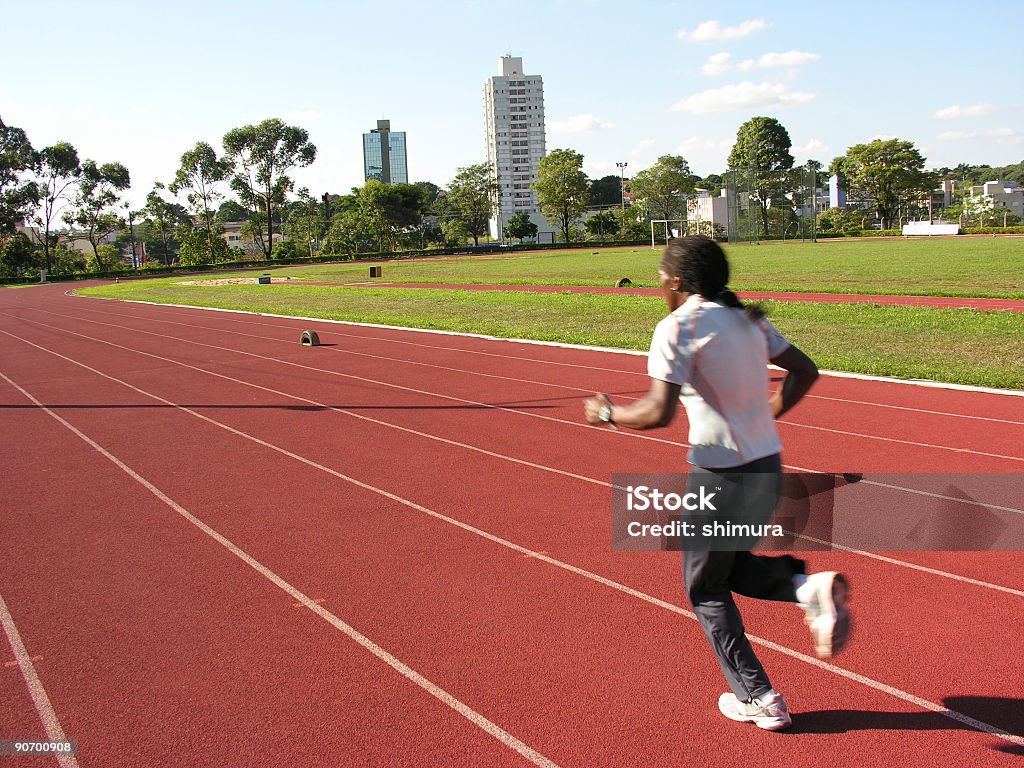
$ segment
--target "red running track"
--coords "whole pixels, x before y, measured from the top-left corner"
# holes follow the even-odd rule
[[[871,294],[845,294],[789,292],[741,291],[738,296],[745,301],[771,300],[816,303],[860,303],[954,309],[968,309],[990,311],[1024,312],[1024,300],[988,298],[958,297],[910,296]],[[550,293],[570,293],[662,296],[659,288],[619,288],[595,286],[566,286],[483,284],[392,283],[388,282],[337,282],[297,281],[296,285],[316,285],[331,286],[449,289],[488,291],[520,291]]]
[[[741,610],[767,669],[795,713],[793,730],[775,735],[722,719],[714,704],[725,685],[681,591],[678,553],[612,553],[608,535],[608,482],[613,471],[675,471],[683,466],[685,426],[654,433],[612,432],[580,424],[580,397],[598,387],[626,399],[646,391],[642,357],[477,338],[75,298],[54,287],[0,291],[0,404],[4,412],[1,610],[26,652],[17,658],[13,642],[0,673],[0,738],[41,739],[58,732],[78,741],[78,766],[483,765],[648,766],[757,762],[786,766],[889,765],[896,750],[905,764],[1007,765],[1024,752],[1019,629],[1024,618],[1024,558],[1018,553],[808,553],[813,570],[841,568],[854,584],[857,631],[849,650],[830,663],[817,661],[796,608],[743,600]],[[824,377],[812,396],[781,424],[786,465],[819,471],[1019,473],[1024,462],[1024,397]],[[298,331],[315,326],[325,346],[301,347]],[[19,758],[18,766],[51,765],[54,758]]]

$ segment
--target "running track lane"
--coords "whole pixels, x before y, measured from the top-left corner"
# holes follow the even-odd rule
[[[967,415],[930,410],[925,412],[929,415],[942,415],[947,426],[939,429],[939,440],[945,439],[950,423],[960,430],[957,435],[974,434],[981,427],[985,444],[973,451],[965,446],[944,446],[930,451],[931,457],[926,462],[921,454],[925,446],[934,444],[907,440],[905,428],[908,424],[912,427],[920,422],[913,418],[905,418],[903,424],[896,422],[897,430],[894,436],[868,440],[859,432],[855,435],[845,434],[853,439],[856,450],[852,452],[852,459],[845,464],[812,467],[818,470],[845,470],[850,468],[850,461],[860,469],[886,468],[900,468],[902,460],[905,470],[913,469],[915,461],[928,471],[949,471],[951,458],[960,461],[961,457],[969,458],[974,463],[965,467],[974,471],[1018,471],[1021,459],[1003,454],[992,454],[992,430],[987,428],[992,424],[1013,428],[1021,423],[990,416]],[[631,454],[619,447],[614,454],[607,455],[617,463],[608,468],[608,473],[627,467],[641,469],[646,468],[670,471],[678,467],[678,451],[663,456],[664,464],[652,464],[649,456],[641,456],[631,464]],[[565,398],[563,393],[559,398],[545,398],[543,402],[535,406],[526,405],[520,413],[529,413],[540,420],[549,421],[555,418],[546,414],[553,406],[553,400],[569,400],[573,410],[566,418],[556,420],[563,424],[569,424],[574,430],[587,429],[578,423],[578,401],[575,397]],[[424,417],[434,423],[433,428],[437,429],[437,414],[453,408],[473,408],[479,406],[479,402],[456,398],[453,405],[451,398],[444,404],[414,409]],[[116,328],[123,331],[131,328],[134,335],[153,337],[155,332],[145,330],[135,322],[125,325],[124,321],[112,323],[109,315],[98,321],[94,312],[88,322],[98,329]],[[835,398],[819,398],[811,396],[815,399],[820,399],[829,406],[830,410],[837,410],[833,404],[840,401],[845,405],[870,405],[868,411],[876,420],[879,412],[904,414],[904,406],[879,408],[873,405],[859,401],[841,401]],[[198,339],[192,343],[198,348],[234,354],[235,349],[210,343],[209,328],[192,326],[193,331],[199,331]],[[795,438],[786,437],[787,441],[799,445],[804,441],[810,443],[812,452],[818,453],[818,437],[823,427],[811,426],[811,432],[806,432],[802,425]],[[623,432],[612,439],[635,443],[639,440],[681,446],[685,444],[662,438]],[[311,370],[324,372],[314,366],[296,361],[291,363],[291,371],[283,371],[284,381],[294,381],[294,374]],[[551,440],[532,440],[531,449],[535,454],[544,451],[545,447],[557,447],[562,444],[556,437]],[[991,573],[993,562],[987,554],[977,565],[976,574],[979,578],[986,578],[986,572]],[[986,398],[988,402],[999,401],[1008,402],[1011,407],[1020,403],[1011,397]],[[962,405],[965,401],[959,401],[958,397],[968,395],[978,398],[975,393],[944,392]],[[431,363],[430,367],[445,371],[460,370],[464,372],[472,372]],[[179,328],[187,323],[163,320],[159,323],[165,326],[169,325]],[[264,336],[250,333],[242,334],[250,339],[269,340]],[[351,380],[354,375],[337,370],[336,375]],[[259,350],[243,353],[249,356],[264,357]],[[376,380],[363,377],[354,377],[358,382],[373,382]],[[968,556],[959,558],[962,564],[969,564],[972,558]],[[281,344],[287,343],[288,349],[296,349],[295,343],[281,340]],[[1005,441],[1009,447],[1015,439],[1010,433]],[[514,403],[502,407],[509,412],[514,412]],[[228,331],[218,328],[218,332],[238,335],[238,331]],[[961,427],[962,423],[976,429],[965,432]],[[824,435],[834,434],[837,430],[825,428]],[[919,411],[906,411],[907,416],[914,417]],[[835,461],[835,446],[829,453],[830,458]],[[896,391],[907,388],[884,385]],[[902,448],[902,455],[893,452],[893,448]],[[927,555],[915,555],[919,559],[929,560]],[[532,380],[517,378],[519,384]],[[516,396],[522,394],[521,386],[515,391]],[[501,432],[500,426],[488,431]],[[496,375],[486,374],[491,381]],[[477,405],[463,405],[459,403],[477,403]],[[162,341],[167,337],[156,334]],[[399,392],[409,391],[410,387],[406,387]],[[51,312],[49,316],[63,317]],[[635,381],[637,373],[630,373]],[[223,317],[222,313],[215,313],[217,317]],[[785,430],[790,424],[784,424],[784,437]],[[928,389],[920,391],[928,395]],[[995,460],[993,456],[1004,456]],[[204,313],[208,318],[211,313]],[[930,452],[925,450],[925,457]],[[251,322],[247,317],[245,322]]]
[[[486,487],[481,488],[481,483],[474,483],[474,477],[472,471],[465,476],[459,479],[459,482],[452,484],[463,494],[469,493],[471,489],[480,490],[482,495],[475,497],[460,496],[460,502],[471,508],[486,508],[488,504],[487,490]],[[948,634],[955,639],[959,626],[955,623],[945,625],[943,629],[944,634]],[[596,529],[591,533],[599,537],[594,540],[594,548],[599,549],[602,543],[600,539],[600,529]],[[428,471],[436,459],[430,457],[421,468],[421,471]],[[425,404],[416,410],[427,411],[433,411],[436,415],[436,411]],[[593,508],[603,503],[603,499],[597,498],[590,504]],[[399,471],[399,477],[395,477],[395,482],[406,482],[403,478],[404,471]],[[927,612],[928,609],[924,604],[914,611],[916,612]],[[946,658],[945,663],[955,665],[956,659]],[[596,431],[596,434],[605,437],[614,437],[601,431]],[[911,667],[906,671],[910,674],[916,673],[916,667]],[[671,468],[671,456],[666,463],[665,468]],[[584,431],[591,434],[595,434],[595,430],[585,430]],[[418,456],[421,452],[417,451],[412,452]],[[951,668],[951,672],[956,672],[956,667]],[[226,396],[223,400],[230,399],[231,396]],[[615,468],[610,466],[609,472]],[[203,384],[204,390],[207,385]],[[1008,556],[1003,557],[1013,557],[1012,555]],[[542,443],[547,441],[541,440]],[[989,564],[991,567],[991,560]]]
[[[160,464],[161,460],[166,461],[166,452],[167,444],[165,440],[155,441],[149,441],[152,443],[148,448],[137,444],[147,442],[139,439],[139,432],[145,433],[150,430],[138,421],[141,417],[139,413],[131,413],[126,416],[121,416],[122,422],[110,425],[110,433],[103,436],[111,441],[116,441],[121,434],[123,439],[133,446],[139,446],[134,450],[151,451],[157,455],[151,460],[155,463],[152,469],[147,471],[158,473],[159,469],[156,465]],[[69,397],[74,396],[71,402],[82,405],[81,400],[79,396],[83,382],[81,379],[82,374],[81,370],[70,372],[63,372],[60,376],[54,377],[48,370],[35,370],[31,369],[24,372],[28,377],[42,383],[52,383],[52,385],[58,387],[63,386],[63,382],[70,381],[74,383],[70,388]],[[207,412],[212,412],[216,413],[218,418],[223,418],[224,412],[229,412],[233,415],[239,415],[243,417],[239,423],[245,423],[247,420],[244,413],[238,414],[230,408],[229,403],[247,403],[252,404],[254,408],[258,408],[261,403],[249,393],[248,396],[242,394],[243,390],[237,390],[233,393],[229,391],[225,392],[215,391],[214,394],[224,394],[225,397],[215,398],[212,400],[199,401],[215,404],[212,408],[207,409]],[[317,424],[322,422],[325,414],[321,413],[299,412],[286,413],[285,418],[275,421],[267,422],[265,426],[260,422],[261,432],[269,432],[279,436],[283,435],[290,431],[295,431],[295,427],[289,428],[287,425],[295,414],[310,416],[310,418],[304,420],[305,424],[301,426],[314,436],[318,432]],[[674,642],[670,642],[667,646],[675,654],[682,654],[687,653],[692,657],[698,660],[697,665],[689,665],[694,667],[694,669],[687,669],[688,674],[697,672],[697,667],[700,667],[700,671],[706,672],[706,652],[699,643],[695,646],[680,645]],[[152,376],[152,381],[147,382],[145,386],[149,386],[155,381],[164,380],[166,386],[173,390],[173,378],[174,374],[169,370],[170,366],[158,366],[154,365],[154,360],[145,360],[143,366],[145,374]],[[101,429],[112,417],[111,411],[117,414],[119,410],[110,408],[96,409],[81,408],[77,410],[71,409],[77,413],[80,411],[86,411],[85,415],[96,420],[96,424],[90,423],[90,428],[97,429]],[[785,671],[786,686],[796,686],[801,671],[806,671],[805,666],[807,665],[795,664],[796,668],[791,670],[784,664],[780,664],[779,668],[780,670],[779,675],[782,676],[782,671]],[[708,724],[715,725],[717,720],[717,714],[712,719],[708,714],[706,708],[707,700],[701,699],[698,706],[694,707],[692,715],[699,718],[698,722],[705,723],[705,729]],[[256,534],[257,543],[262,542],[266,539],[273,537],[273,523],[281,523],[279,512],[275,517],[273,510],[273,505],[266,511],[266,516],[269,518],[268,523],[272,526],[265,531],[261,531]],[[672,562],[672,567],[663,569],[667,574],[662,574],[656,570],[654,575],[657,577],[664,575],[673,581],[666,582],[668,587],[667,592],[671,595],[670,599],[679,597],[672,588],[676,586],[675,580],[677,576],[678,567],[676,563]],[[222,483],[219,489],[218,484],[213,483],[211,487],[205,490],[199,489],[192,491],[195,500],[208,499],[216,497],[218,493],[223,494],[223,488],[226,485]],[[645,680],[645,685],[632,697],[634,701],[627,700],[630,706],[626,708],[623,719],[621,724],[628,730],[630,726],[631,722],[629,718],[631,711],[635,716],[634,707],[634,702],[638,696],[644,696],[646,691],[646,683],[649,682]],[[235,375],[240,376],[248,372],[247,366],[252,364],[249,360],[233,358],[227,361],[227,365],[232,368]],[[926,723],[921,727],[935,727],[938,731],[947,726],[941,724],[937,725],[926,725],[932,721],[928,721],[926,717],[925,721],[917,720],[909,716],[903,727],[912,728],[916,722],[917,724]],[[361,445],[368,446],[372,444],[376,439],[379,443],[380,437],[366,436],[357,438],[352,435],[352,445]],[[192,486],[192,479],[189,472],[185,472],[181,480],[181,490],[183,494],[188,494]],[[211,359],[208,353],[200,350],[187,354],[188,359],[194,361],[203,354],[207,355],[207,360],[215,360],[230,357],[226,355],[215,356]],[[245,505],[248,498],[248,507],[253,505],[252,499],[250,493],[248,497],[243,493],[239,496],[236,504],[227,504],[228,507],[236,508],[240,505]],[[841,718],[834,716],[820,719],[819,726],[823,723],[829,728],[835,728],[837,721]],[[166,426],[159,423],[151,428],[152,434],[160,435],[161,434],[166,435],[168,431]],[[295,371],[282,375],[278,373],[279,379],[287,383],[290,381],[294,383],[297,377]],[[873,724],[863,725],[864,720],[870,721],[872,719],[866,715],[862,715],[859,720],[863,723],[860,727],[883,727],[876,718]],[[284,485],[289,481],[286,479],[292,475],[286,469],[280,471],[279,484]],[[608,639],[607,635],[609,634],[607,629],[603,632],[599,631],[595,628],[590,634],[602,640]],[[130,333],[118,338],[118,340],[123,344],[133,343],[137,341]],[[105,356],[110,363],[110,349],[104,349],[100,354],[94,350],[90,353],[93,355],[99,354],[100,362]],[[202,383],[197,385],[196,393],[200,395],[210,387],[209,383]],[[308,383],[315,390],[330,386],[326,383],[322,384],[318,384],[311,378]],[[124,360],[117,360],[119,366],[124,365],[131,371],[131,366],[129,362],[130,356],[126,355]],[[713,692],[717,692],[717,677],[713,674],[710,678],[710,685]],[[100,397],[101,404],[111,405],[121,403],[123,397],[123,393],[114,396],[114,403],[103,403]],[[275,405],[277,410],[281,410],[289,405],[294,408],[294,402],[286,404],[279,402]],[[399,624],[397,630],[402,637],[408,630],[407,626]],[[677,704],[672,691],[669,691],[667,696],[669,703],[673,705]],[[898,718],[893,719],[888,715],[891,725],[888,727],[900,727]],[[375,471],[373,466],[368,466],[364,467],[360,467],[361,471],[371,474]],[[820,687],[821,681],[815,680],[810,682],[807,688],[815,688]],[[168,352],[168,344],[157,344],[155,348],[159,349],[164,352]],[[302,444],[302,450],[312,452],[315,446],[308,444]],[[574,543],[578,546],[580,542],[573,540],[566,544],[556,541],[557,546],[568,546]],[[587,626],[587,622],[586,615],[579,617],[580,626],[583,627]],[[373,611],[380,611],[382,607],[371,605],[369,609],[371,612],[370,617],[374,616]],[[450,617],[458,623],[458,618],[461,614],[457,611],[453,611]],[[189,428],[185,428],[184,437],[183,439],[187,442],[191,433]],[[598,436],[605,440],[613,437],[604,433],[598,433]],[[426,405],[418,405],[414,402],[411,407],[426,410]],[[521,670],[516,670],[521,674],[529,674],[529,671],[532,667],[528,665],[525,671]],[[466,609],[465,616],[472,616],[473,612],[472,607]],[[805,723],[809,723],[813,726],[814,720],[805,715]],[[139,409],[140,412],[144,412],[148,417],[151,413],[151,409]],[[954,733],[960,738],[954,739],[955,743],[959,743],[963,735],[958,732]],[[450,600],[450,596],[446,593],[443,598],[446,605]],[[256,484],[258,485],[258,478],[263,475],[258,473],[249,479],[255,478]],[[124,450],[130,446],[118,444],[118,450]],[[556,540],[547,533],[544,533],[543,539],[547,539]],[[586,540],[584,549],[589,550],[591,542]],[[778,607],[774,607],[773,611],[765,613],[779,614]],[[394,483],[398,481],[398,478],[388,477],[388,481]],[[407,410],[402,413],[418,413],[420,410]],[[606,544],[602,541],[596,544],[606,549]],[[383,553],[374,553],[374,557],[370,559],[376,562],[377,556]],[[480,415],[478,411],[471,411],[469,414],[475,416]],[[583,430],[583,433],[596,433],[596,430]],[[563,665],[559,664],[555,666],[557,670],[563,670]],[[204,444],[207,440],[205,435],[199,438]],[[848,696],[842,695],[844,702],[851,700]],[[238,460],[243,463],[249,457],[245,456]],[[345,441],[341,441],[339,447],[344,448],[346,444]],[[380,404],[371,402],[370,406],[376,405],[377,408],[381,408]],[[297,508],[305,510],[307,507],[300,504]],[[616,686],[615,691],[625,690],[620,686]],[[84,324],[79,324],[73,327],[82,329]],[[617,745],[621,744],[618,740],[612,739],[613,743]],[[512,534],[517,533],[515,526],[512,526]],[[139,361],[135,362],[135,369],[140,367]],[[300,558],[300,553],[295,553],[292,557]],[[507,659],[502,658],[498,661],[508,663]],[[916,585],[911,585],[916,589],[920,589],[920,584]],[[107,329],[111,336],[113,339],[113,333],[111,329]],[[815,669],[815,675],[810,675],[813,679],[819,672]],[[369,388],[367,392],[376,392],[376,390]],[[483,573],[491,566],[484,566]],[[47,342],[52,341],[51,337],[46,337]],[[315,532],[318,529],[314,526],[311,532]],[[333,452],[327,449],[326,453],[329,455]],[[636,561],[631,561],[630,565],[636,565]],[[554,596],[545,595],[546,600]],[[261,414],[265,416],[272,416],[275,414]],[[604,554],[603,548],[597,554]],[[530,661],[530,654],[527,654],[527,661]],[[675,716],[679,716],[675,709],[673,712]],[[455,655],[457,656],[458,652],[458,648],[456,646]],[[658,556],[653,556],[654,560],[659,560]],[[501,599],[500,594],[497,599],[500,604]],[[753,625],[753,621],[748,620],[748,624]],[[692,634],[693,630],[692,626],[688,632]],[[659,667],[659,671],[665,671],[663,667]],[[471,571],[472,575],[477,575],[475,571]],[[584,701],[593,701],[585,697]],[[513,506],[511,511],[518,511]],[[826,691],[825,701],[827,701],[828,696]],[[275,382],[275,385],[281,386],[279,382]],[[962,704],[971,703],[964,700]],[[35,327],[35,332],[38,333],[39,329]],[[555,593],[560,594],[561,590],[557,590]],[[737,734],[745,732],[741,729]],[[458,647],[457,638],[454,642]],[[425,447],[419,450],[429,450]],[[970,698],[965,696],[960,698],[965,699]],[[351,453],[352,449],[350,444],[349,450]],[[424,632],[429,632],[429,629],[425,629]],[[631,635],[629,640],[634,641]],[[578,409],[578,401],[576,401],[576,406]],[[63,343],[67,343],[66,337]],[[307,376],[304,372],[301,376]],[[578,587],[570,587],[570,589],[574,589]],[[806,644],[806,638],[802,641]],[[589,764],[595,764],[592,760]],[[84,343],[83,348],[88,345]],[[542,637],[540,643],[544,642]],[[73,381],[78,378],[80,381]],[[828,737],[829,740],[835,737]],[[175,343],[175,347],[180,346]],[[350,394],[347,390],[345,394]],[[318,430],[322,431],[322,426]],[[658,577],[657,581],[662,581]],[[536,638],[531,638],[531,640],[536,640]],[[757,734],[757,736],[762,736],[762,734]],[[687,753],[692,757],[692,753]],[[96,363],[95,359],[91,362]],[[60,393],[54,393],[55,396]],[[690,709],[685,711],[689,713]],[[6,346],[4,351],[7,352]],[[193,435],[192,439],[196,439]],[[842,694],[842,690],[838,693]],[[155,347],[150,347],[151,350]],[[474,648],[478,646],[473,645]],[[566,709],[563,711],[570,711]],[[130,410],[126,408],[124,410]]]

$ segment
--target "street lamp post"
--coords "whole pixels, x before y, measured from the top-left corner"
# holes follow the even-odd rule
[[[624,211],[624,170],[627,166],[629,162],[616,162],[616,166],[620,169],[620,199],[621,207]]]

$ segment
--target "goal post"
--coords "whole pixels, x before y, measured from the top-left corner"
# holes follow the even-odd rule
[[[656,250],[656,230],[655,225],[663,225],[663,230],[659,228],[664,234],[666,244],[671,239],[670,234],[670,224],[678,224],[678,231],[680,235],[685,231],[686,219],[679,219],[677,220],[650,220],[651,234],[651,248]]]

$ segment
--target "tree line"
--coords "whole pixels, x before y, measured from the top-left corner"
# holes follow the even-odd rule
[[[117,269],[120,253],[142,243],[148,256],[161,263],[192,266],[236,259],[246,254],[223,238],[224,228],[233,222],[251,255],[266,259],[332,254],[350,256],[368,252],[479,244],[497,210],[499,187],[487,162],[459,168],[446,189],[430,182],[388,185],[372,179],[346,195],[313,196],[306,188],[294,190],[293,170],[313,164],[317,151],[306,130],[273,118],[227,131],[220,151],[203,141],[183,153],[172,180],[155,183],[142,208],[134,211],[119,198],[131,185],[128,168],[116,161],[81,160],[74,146],[65,140],[36,151],[23,130],[0,123],[0,275],[30,274],[41,267],[51,274]],[[802,202],[797,190],[824,185],[824,177],[835,174],[857,208],[856,213],[831,210],[820,219],[825,228],[850,228],[854,219],[873,219],[884,229],[918,212],[941,178],[955,178],[966,184],[997,178],[1024,181],[1024,163],[1000,168],[964,165],[925,171],[925,159],[912,142],[894,138],[853,145],[826,167],[816,159],[795,168],[790,136],[778,119],[756,116],[740,125],[723,174],[695,175],[684,156],[667,154],[629,180],[630,206],[626,206],[619,175],[592,180],[582,171],[583,155],[571,149],[554,149],[542,158],[533,188],[540,211],[565,240],[616,238],[634,240],[648,236],[648,221],[687,219],[687,200],[700,190],[716,196],[726,185],[746,195],[759,234],[787,230]],[[521,240],[537,237],[537,228],[524,213],[503,222],[503,237]],[[64,226],[89,242],[92,254],[86,259],[66,247]],[[21,219],[31,227],[32,236],[14,234]],[[961,199],[959,211],[971,210]]]
[[[594,225],[633,230],[626,237],[644,236],[629,222],[687,219],[687,201],[699,191],[716,196],[727,186],[743,199],[736,207],[749,205],[755,214],[750,222],[758,236],[790,231],[801,209],[807,210],[812,190],[825,189],[828,177],[835,175],[853,210],[832,209],[819,215],[819,225],[826,230],[862,229],[869,220],[884,230],[895,227],[899,222],[928,214],[932,192],[943,178],[961,181],[961,193],[944,212],[948,218],[975,211],[982,225],[1018,223],[1019,217],[973,206],[963,187],[993,179],[1018,180],[1024,172],[1024,164],[1001,167],[959,165],[954,168],[925,169],[925,159],[913,142],[896,138],[875,140],[850,146],[844,154],[833,158],[828,167],[813,159],[802,166],[795,166],[791,139],[785,127],[775,118],[760,116],[749,119],[740,126],[724,172],[702,178],[692,173],[684,156],[662,155],[651,167],[636,174],[629,182],[633,206],[625,216],[602,215],[582,218],[593,206],[593,197],[588,197],[588,182],[582,171],[583,156],[571,150],[555,149],[540,161],[539,179],[534,185],[542,212],[551,223],[559,227],[563,240],[596,234]],[[708,221],[702,234],[719,235]],[[619,177],[610,175],[605,181],[618,185]],[[590,185],[591,194],[597,185],[596,181]]]

